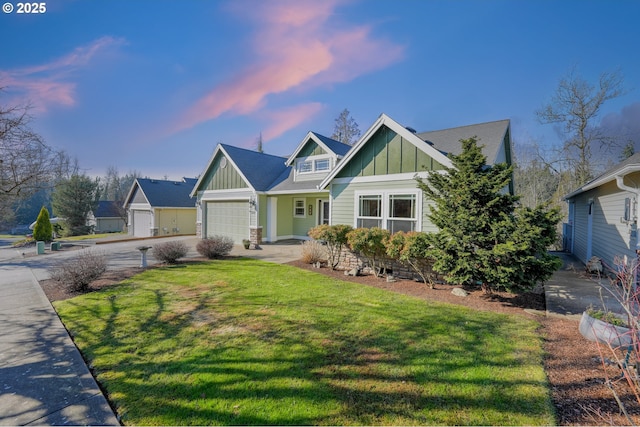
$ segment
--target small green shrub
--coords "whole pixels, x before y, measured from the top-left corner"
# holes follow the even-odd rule
[[[375,227],[371,228],[358,228],[347,233],[347,241],[352,250],[359,253],[367,259],[369,267],[371,268],[376,276],[379,276],[384,268],[384,263],[386,259],[386,243],[390,238],[390,231],[380,228]]]
[[[98,278],[106,271],[107,265],[107,260],[104,254],[85,249],[82,249],[78,255],[71,259],[62,261],[51,269],[50,273],[50,277],[59,284],[74,292],[86,292],[89,288],[90,283]]]
[[[36,241],[43,241],[48,242],[52,240],[53,232],[53,228],[50,219],[49,213],[47,209],[43,206],[41,209],[36,221],[33,231],[33,236]]]
[[[196,249],[201,255],[206,257],[209,259],[219,258],[228,255],[231,251],[233,249],[234,243],[233,239],[227,236],[216,235],[211,237],[200,240],[196,245]]]
[[[309,264],[313,264],[319,262],[323,262],[327,260],[327,249],[325,244],[324,246],[321,242],[314,240],[311,240],[302,242],[302,251],[301,260],[305,263]]]
[[[308,235],[313,239],[324,242],[326,244],[328,265],[333,269],[337,267],[342,249],[347,243],[347,234],[354,229],[351,226],[343,224],[329,225],[324,224],[314,227],[308,231]]]
[[[175,264],[179,258],[183,257],[188,253],[188,249],[185,243],[181,241],[170,241],[154,245],[153,250],[153,256],[158,260],[170,264]]]
[[[628,327],[627,322],[623,319],[619,317],[612,312],[594,308],[591,306],[586,310],[588,315],[595,319],[597,319],[615,326]]]

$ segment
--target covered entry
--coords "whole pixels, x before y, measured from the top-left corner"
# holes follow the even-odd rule
[[[249,201],[245,200],[243,201],[225,201],[207,202],[206,207],[206,237],[210,237],[216,235],[222,235],[230,237],[237,243],[241,243],[243,239],[249,239],[250,211]]]

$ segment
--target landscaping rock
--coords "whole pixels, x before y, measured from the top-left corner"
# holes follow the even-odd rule
[[[468,295],[468,294],[464,289],[456,287],[452,289],[451,293],[456,296],[463,297],[467,297]]]
[[[346,275],[344,276],[359,276],[360,274],[360,269],[356,268],[349,270],[345,270],[344,274]]]

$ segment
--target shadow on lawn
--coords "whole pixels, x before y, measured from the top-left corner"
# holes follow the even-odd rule
[[[358,301],[353,302],[354,309],[324,318],[313,313],[331,309],[326,301],[295,318],[282,317],[276,307],[295,305],[296,301],[278,301],[269,305],[259,299],[252,304],[237,304],[223,313],[213,293],[193,294],[188,311],[175,312],[175,296],[155,288],[149,295],[147,317],[138,318],[136,331],[122,331],[117,325],[127,308],[126,295],[109,295],[110,313],[100,315],[105,321],[100,340],[83,349],[89,357],[116,349],[120,354],[111,365],[99,365],[98,381],[103,373],[123,379],[116,381],[105,380],[103,385],[124,420],[135,412],[132,422],[157,419],[160,424],[280,425],[357,424],[499,424],[552,422],[544,379],[528,378],[525,372],[530,368],[539,369],[540,358],[535,349],[514,349],[514,343],[505,340],[500,354],[487,350],[489,340],[503,340],[505,326],[513,321],[500,322],[485,313],[461,314],[459,307],[426,308],[418,318],[397,312],[390,316],[387,307],[367,308],[371,321],[367,329],[354,329],[349,326],[359,320]],[[524,374],[512,380],[501,379],[501,371],[519,368]],[[154,336],[153,350],[140,344],[148,333]],[[193,314],[209,312],[208,318]],[[78,335],[91,332],[78,330]],[[172,357],[170,352],[184,355]]]

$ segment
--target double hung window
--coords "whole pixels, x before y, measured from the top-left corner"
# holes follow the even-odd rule
[[[356,227],[363,227],[367,228],[376,227],[384,228],[393,233],[400,231],[408,232],[417,230],[419,212],[417,201],[417,193],[413,192],[409,193],[383,193],[359,194],[356,196],[357,202],[356,223]]]

